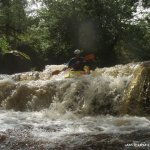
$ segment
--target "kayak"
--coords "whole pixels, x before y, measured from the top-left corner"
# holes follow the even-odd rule
[[[84,71],[79,71],[69,70],[71,69],[67,70],[66,71],[64,77],[66,78],[70,78],[79,77],[83,75],[89,74],[90,72],[90,70],[88,66],[84,66]]]
[[[64,76],[66,78],[70,78],[79,77],[86,74],[85,71],[76,71],[70,70],[66,72]]]

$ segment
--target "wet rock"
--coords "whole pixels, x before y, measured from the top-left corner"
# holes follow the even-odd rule
[[[7,135],[3,133],[0,133],[0,142],[4,141],[5,139],[6,141]]]
[[[124,95],[123,102],[124,100],[123,109],[123,114],[128,113],[126,114],[145,116],[150,114],[150,61],[149,61],[142,63],[141,66],[136,69],[133,74],[133,78],[126,90],[125,94]]]

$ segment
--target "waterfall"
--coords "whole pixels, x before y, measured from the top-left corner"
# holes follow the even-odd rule
[[[6,150],[11,149],[40,149],[44,150],[51,149],[63,149],[67,150],[86,149],[92,149],[96,150],[103,149],[114,150],[127,149],[149,149],[150,145],[150,122],[149,118],[150,110],[150,62],[141,62],[137,63],[132,63],[124,65],[118,65],[108,68],[97,68],[89,74],[66,79],[66,71],[53,75],[54,71],[58,72],[63,69],[66,65],[56,65],[46,66],[44,70],[40,72],[35,71],[9,75],[0,75],[0,139],[0,149]]]
[[[54,111],[61,113],[71,112],[75,114],[86,115],[96,115],[105,114],[118,115],[123,114],[142,115],[146,115],[149,113],[150,101],[150,62],[146,62],[142,63],[132,63],[125,65],[117,65],[113,67],[107,68],[97,68],[88,75],[84,75],[80,77],[74,78],[65,78],[63,73],[56,75],[52,76],[52,72],[56,70],[61,70],[65,65],[58,65],[46,66],[45,70],[41,72],[29,72],[16,74],[8,76],[3,75],[0,79],[0,98],[1,106],[5,109],[12,109],[22,111],[39,111],[47,108]]]

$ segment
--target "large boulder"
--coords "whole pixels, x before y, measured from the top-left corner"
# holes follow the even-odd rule
[[[16,73],[29,71],[31,68],[31,60],[29,56],[24,53],[20,52],[16,50],[12,51],[5,53],[2,60],[3,68],[3,73],[7,74],[11,74]]]

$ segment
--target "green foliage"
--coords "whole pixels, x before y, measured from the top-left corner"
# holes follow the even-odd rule
[[[38,67],[40,62],[41,64],[48,63],[53,63],[57,64],[65,62],[72,56],[74,49],[78,48],[84,51],[82,53],[94,52],[101,62],[101,66],[106,66],[113,65],[117,63],[126,63],[135,60],[147,60],[150,58],[149,54],[150,44],[150,35],[149,26],[150,20],[148,15],[143,21],[141,21],[136,25],[132,23],[133,14],[136,10],[137,6],[139,0],[82,0],[78,1],[72,0],[33,0],[33,3],[42,2],[44,7],[37,11],[37,16],[27,15],[25,9],[28,4],[26,0],[2,0],[0,3],[0,29],[1,41],[0,46],[3,51],[5,51],[10,48],[19,50],[29,55],[31,59],[34,63],[34,67]],[[150,4],[145,0],[143,0],[143,5],[148,8]]]
[[[7,39],[7,41],[11,44],[9,45],[15,46],[15,43],[17,39],[17,35],[22,33],[25,32],[26,28],[26,24],[27,20],[25,11],[26,1],[27,0],[2,0],[0,4],[0,17],[1,15],[0,24],[0,34],[5,35]]]
[[[21,58],[25,59],[29,61],[31,61],[30,57],[24,53],[20,52],[16,50],[13,51],[14,56],[17,56]]]
[[[19,35],[19,39],[23,42],[21,43],[27,43],[28,45],[32,45],[32,47],[35,51],[40,53],[44,53],[48,46],[48,40],[46,40],[47,32],[47,28],[45,27],[40,28],[42,27],[40,26],[33,25],[27,29],[26,33],[20,36]]]
[[[9,50],[9,42],[8,44],[7,40],[5,36],[1,36],[3,37],[0,37],[0,53],[4,54],[6,52]]]
[[[110,1],[105,0],[101,1],[102,0],[82,0],[78,1],[68,0],[52,0],[50,1],[45,1],[46,8],[42,9],[39,15],[39,17],[43,20],[45,25],[48,29],[48,34],[49,44],[48,53],[56,54],[56,57],[60,55],[63,57],[68,58],[71,54],[73,49],[78,48],[82,49],[85,51],[96,51],[99,57],[103,60],[105,64],[110,60],[109,65],[115,58],[113,50],[116,43],[121,34],[123,34],[126,28],[129,24],[132,17],[132,13],[136,10],[136,3],[138,0],[129,1],[131,0],[118,0],[120,1],[108,0]],[[107,62],[105,61],[107,56],[108,58]]]
[[[11,16],[11,26],[15,31],[13,32],[21,33],[25,31],[26,27],[27,20],[25,11],[26,1],[27,0],[13,0],[11,6],[10,11],[13,12]]]
[[[143,6],[148,8],[149,6],[150,8],[150,1],[148,0],[143,0]]]
[[[133,61],[138,61],[149,60],[150,58],[150,29],[149,22],[148,22],[144,19],[143,19],[136,25],[134,25],[130,26],[126,32],[126,33],[118,42],[115,47],[116,53],[119,63],[127,63]]]

